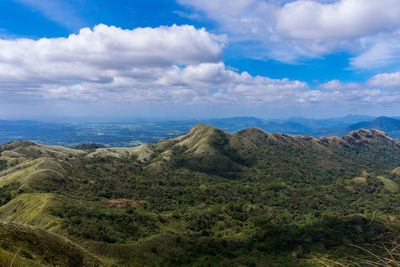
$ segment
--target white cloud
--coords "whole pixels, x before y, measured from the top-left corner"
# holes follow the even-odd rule
[[[191,26],[178,26],[151,28],[138,28],[131,31],[99,24],[93,30],[86,28],[66,38],[45,38],[37,40],[27,39],[0,40],[0,91],[28,96],[40,95],[46,98],[57,98],[81,100],[107,99],[111,101],[157,101],[186,103],[223,102],[249,100],[261,97],[266,100],[285,97],[292,98],[291,92],[308,88],[305,83],[285,79],[275,80],[264,77],[253,77],[245,72],[240,74],[227,68],[222,61],[222,50],[227,37],[208,33],[205,29],[197,29]]]
[[[400,2],[397,0],[342,0],[332,3],[320,3],[316,1],[304,0],[300,0],[288,3],[281,8],[279,12],[277,26],[278,31],[295,38],[314,39],[343,39],[360,37],[383,31],[396,29],[400,24]]]
[[[357,69],[378,69],[383,67],[396,65],[394,66],[399,67],[400,53],[400,30],[390,34],[381,34],[377,36],[362,38],[360,42],[362,49],[362,53],[350,59],[350,64],[352,68]]]
[[[387,88],[395,85],[396,81],[400,86],[400,73],[394,73],[392,74],[379,74],[374,76],[364,83],[357,83],[353,82],[345,83],[338,80],[334,80],[321,84],[317,86],[318,96],[318,101],[334,104],[338,106],[345,106],[350,105],[355,108],[358,106],[365,104],[370,105],[370,109],[378,105],[383,104],[398,104],[400,100],[400,91],[394,90],[384,90]]]
[[[219,26],[219,31],[228,32],[232,41],[257,42],[262,45],[255,57],[266,57],[289,63],[295,63],[304,58],[316,58],[328,54],[340,51],[347,51],[357,55],[365,53],[373,44],[367,47],[363,45],[363,39],[369,37],[375,37],[374,43],[384,40],[400,27],[400,1],[396,0],[296,0],[246,0],[236,1],[214,0],[177,0],[182,4],[204,13],[208,18],[216,21]],[[355,58],[352,65],[356,68],[365,68],[363,63],[358,64]],[[387,53],[388,57],[384,63],[394,59]]]
[[[180,4],[192,7],[197,10],[204,12],[207,17],[217,21],[220,26],[222,31],[228,31],[235,40],[258,40],[269,39],[269,33],[272,33],[272,25],[276,19],[275,20],[276,6],[260,0],[239,0],[235,1],[211,0],[177,0]]]
[[[181,86],[205,86],[212,87],[224,85],[232,83],[243,82],[251,76],[245,72],[241,74],[235,72],[227,69],[223,62],[213,64],[215,63],[204,63],[197,65],[190,65],[183,69],[176,67],[172,68],[163,75],[157,82],[157,83],[161,85],[172,86],[180,85]]]
[[[319,89],[326,90],[337,90],[341,91],[344,90],[348,90],[361,89],[361,84],[353,82],[351,83],[344,83],[338,80],[333,80],[325,83],[320,84],[318,87]]]
[[[202,29],[196,29],[191,26],[179,26],[152,28],[139,28],[132,30],[123,30],[119,28],[99,25],[92,30],[87,28],[83,29],[77,35],[73,34],[66,38],[45,38],[38,40],[25,39],[7,40],[0,40],[0,80],[4,89],[5,83],[24,84],[28,81],[33,88],[45,84],[56,84],[83,81],[101,83],[108,83],[118,76],[124,76],[133,78],[137,77],[152,79],[151,71],[158,71],[163,68],[175,65],[185,65],[206,62],[219,62],[222,58],[222,52],[224,37],[211,34]]]
[[[400,89],[400,72],[397,72],[393,73],[386,73],[378,74],[369,79],[367,83],[369,86],[374,87],[390,88],[395,87],[395,88]]]
[[[215,104],[219,103],[230,104],[269,103],[276,101],[283,103],[296,102],[302,97],[301,95],[309,90],[308,85],[303,82],[284,79],[273,79],[259,76],[253,77],[246,72],[238,73],[228,69],[224,64],[220,63],[205,63],[183,67],[173,66],[153,73],[152,80],[128,77],[116,77],[111,83],[94,83],[86,82],[62,86],[50,85],[40,89],[46,98],[65,98],[94,100],[99,99],[108,99],[112,101],[128,102],[167,103],[192,104]]]
[[[322,84],[315,89],[310,89],[307,83],[286,79],[273,79],[261,76],[253,76],[246,72],[239,73],[224,64],[222,55],[226,37],[209,33],[204,29],[197,29],[191,26],[178,26],[151,28],[140,28],[128,30],[100,25],[92,29],[82,29],[77,35],[71,35],[67,38],[52,38],[36,40],[26,39],[0,40],[0,94],[7,97],[25,99],[42,99],[95,102],[102,101],[129,104],[137,103],[154,105],[158,103],[188,105],[248,105],[267,104],[271,107],[278,105],[337,104],[350,103],[354,105],[366,103],[393,103],[400,100],[400,94],[394,90],[386,91],[376,86],[376,81],[388,76],[387,80],[394,79],[395,74],[384,74],[372,78],[368,84],[345,83],[335,80]]]

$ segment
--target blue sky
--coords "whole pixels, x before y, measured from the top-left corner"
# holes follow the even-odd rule
[[[267,118],[277,118],[297,116],[318,117],[331,117],[349,114],[398,115],[398,105],[400,101],[400,2],[395,0],[239,0],[226,2],[222,0],[0,0],[0,118],[41,118],[71,116],[154,117],[176,118],[195,117],[257,116]]]

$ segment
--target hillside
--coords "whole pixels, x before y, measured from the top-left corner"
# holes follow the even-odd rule
[[[359,264],[372,259],[361,247],[379,255],[388,255],[382,243],[389,247],[399,234],[400,224],[399,193],[400,142],[377,130],[356,129],[343,137],[330,137],[318,138],[271,133],[252,127],[232,134],[204,124],[199,124],[183,135],[155,143],[132,148],[92,148],[83,150],[41,145],[28,141],[11,142],[0,147],[0,226],[6,229],[0,235],[0,246],[7,264],[16,251],[25,251],[29,257],[17,253],[18,264],[34,263],[38,266],[54,265],[50,258],[59,253],[67,254],[59,266],[77,266],[68,260],[68,253],[53,249],[48,237],[67,243],[83,262],[99,261],[94,265],[149,266],[172,265],[269,266],[296,265],[313,266],[336,261],[347,266],[355,262]],[[30,233],[19,236],[18,244],[9,233],[14,228]],[[47,250],[32,248],[32,244],[49,244]],[[36,242],[31,240],[31,231],[35,231]]]
[[[11,223],[0,223],[0,266],[14,266],[18,267],[33,266],[105,266],[109,263],[104,262],[80,247],[62,237],[37,228]]]

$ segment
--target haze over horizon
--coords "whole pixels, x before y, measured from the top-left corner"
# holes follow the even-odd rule
[[[400,116],[389,116],[383,115],[379,116],[375,116],[360,114],[350,114],[342,116],[314,117],[295,116],[277,117],[260,117],[252,115],[244,116],[201,116],[201,114],[198,116],[148,116],[137,117],[133,116],[69,116],[68,115],[62,116],[24,116],[0,117],[0,121],[20,122],[24,121],[58,123],[110,123],[124,123],[147,122],[162,122],[199,121],[199,123],[209,120],[250,119],[262,120],[266,122],[271,121],[271,122],[276,121],[286,122],[284,121],[311,120],[320,121],[333,120],[346,121],[346,119],[354,119],[352,121],[360,122],[363,121],[370,121],[379,118],[392,118],[399,119]]]
[[[93,0],[78,1],[68,0],[9,0],[0,2],[0,119],[93,118],[213,118],[247,116],[274,119],[294,117],[320,118],[339,117],[351,114],[397,116],[400,99],[400,60],[400,2],[396,0],[295,0],[241,0],[228,2],[220,0],[151,0],[119,1]]]

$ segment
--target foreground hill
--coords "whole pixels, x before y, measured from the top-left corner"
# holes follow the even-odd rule
[[[0,266],[19,266],[23,267],[28,266],[106,266],[107,264],[85,250],[62,237],[48,232],[41,229],[12,223],[0,223]]]
[[[17,244],[9,235],[9,229],[17,228],[26,231],[41,231],[34,243],[48,244],[47,236],[70,245],[82,261],[95,265],[149,266],[170,265],[190,265],[255,266],[331,264],[333,260],[345,265],[360,264],[371,259],[364,249],[384,257],[388,246],[398,236],[400,218],[399,191],[400,142],[377,130],[356,130],[343,137],[329,137],[318,139],[311,137],[271,134],[254,127],[231,134],[210,126],[199,124],[182,136],[133,148],[103,148],[83,150],[41,145],[28,141],[13,142],[0,147],[0,218],[5,229],[0,235],[0,244],[7,263],[15,254],[23,266],[24,261],[41,265],[77,266],[68,260],[57,263],[47,260],[52,258],[33,249],[29,235],[22,235]],[[48,249],[49,255],[65,254],[62,250]]]

